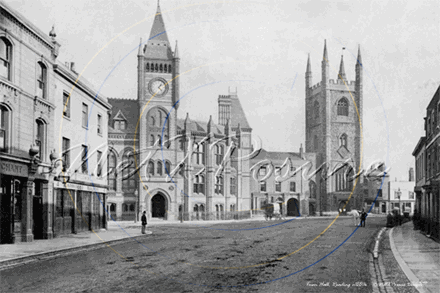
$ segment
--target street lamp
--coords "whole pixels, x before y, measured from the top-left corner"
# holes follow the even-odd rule
[[[399,215],[401,215],[401,193],[400,188],[399,186],[397,193],[396,191],[396,195],[399,201]]]
[[[134,192],[134,194],[136,198],[136,207],[135,211],[136,213],[134,221],[134,223],[137,223],[138,219],[139,211],[139,199],[138,195],[139,195],[138,189],[137,188]]]

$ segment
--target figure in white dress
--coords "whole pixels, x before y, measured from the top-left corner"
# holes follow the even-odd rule
[[[359,216],[360,218],[358,211],[354,209],[351,212],[353,216],[353,224],[354,226],[358,226],[359,224]]]

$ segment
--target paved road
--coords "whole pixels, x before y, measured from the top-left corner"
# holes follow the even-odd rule
[[[339,249],[331,253],[350,236],[355,229],[350,219],[339,219],[320,237],[313,241],[333,221],[328,219],[301,219],[268,228],[260,228],[278,223],[282,221],[243,222],[213,225],[208,228],[192,226],[164,226],[151,228],[153,234],[140,243],[135,242],[72,255],[31,264],[0,272],[1,292],[261,292],[371,292],[368,251],[374,233],[385,224],[385,218],[369,218],[366,228],[359,228]]]

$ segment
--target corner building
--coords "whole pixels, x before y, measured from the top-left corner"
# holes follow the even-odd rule
[[[323,164],[328,173],[343,165],[346,160],[350,160],[354,170],[350,171],[350,167],[346,166],[327,179],[317,176],[319,195],[319,211],[336,211],[343,208],[347,202],[346,210],[353,208],[360,209],[363,204],[363,198],[359,181],[349,201],[355,181],[351,181],[347,178],[359,172],[359,168],[362,157],[361,152],[361,124],[363,120],[363,74],[361,54],[359,47],[355,69],[356,77],[355,81],[348,81],[346,78],[343,58],[342,56],[337,79],[330,79],[330,68],[327,47],[325,42],[321,68],[321,81],[313,86],[312,79],[312,74],[309,55],[305,76],[306,108],[306,153],[317,153],[316,169]]]
[[[109,189],[108,206],[114,220],[124,220],[139,219],[142,211],[147,211],[148,218],[159,218],[169,220],[183,219],[188,220],[201,219],[208,220],[246,217],[250,217],[250,160],[240,160],[241,157],[247,158],[251,151],[252,130],[246,119],[236,91],[219,97],[219,123],[215,124],[211,117],[204,122],[192,120],[187,112],[185,120],[177,119],[179,95],[180,58],[177,45],[173,51],[169,42],[159,5],[148,41],[139,45],[138,57],[138,100],[109,99],[112,109],[109,121],[109,143],[112,147],[109,154]]]

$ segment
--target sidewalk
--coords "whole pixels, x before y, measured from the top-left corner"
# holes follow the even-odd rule
[[[141,234],[141,226],[140,222],[136,223],[132,221],[118,221],[120,222],[108,221],[108,230],[102,229],[97,231],[83,232],[76,234],[68,234],[60,236],[50,240],[35,240],[32,242],[25,242],[13,244],[4,244],[0,245],[0,270],[18,265],[24,264],[40,260],[47,259],[80,251],[96,249],[119,243],[134,241],[137,239],[150,236]],[[152,227],[164,225],[192,225],[195,227],[200,226],[204,227],[217,224],[238,223],[242,223],[252,221],[265,221],[264,216],[257,216],[252,218],[240,220],[190,221],[185,221],[181,224],[180,221],[171,221],[156,219],[149,221],[147,227],[147,231]],[[325,219],[334,219],[336,216],[323,216],[319,217],[288,217],[287,220]],[[338,218],[351,218],[351,216],[341,216]],[[153,232],[149,231],[150,235]],[[269,223],[275,221],[271,220]]]
[[[391,249],[397,261],[412,284],[415,284],[419,292],[433,292],[438,293],[440,290],[440,244],[427,237],[419,231],[413,229],[413,224],[411,221],[400,226],[395,227],[390,230],[390,239]]]

